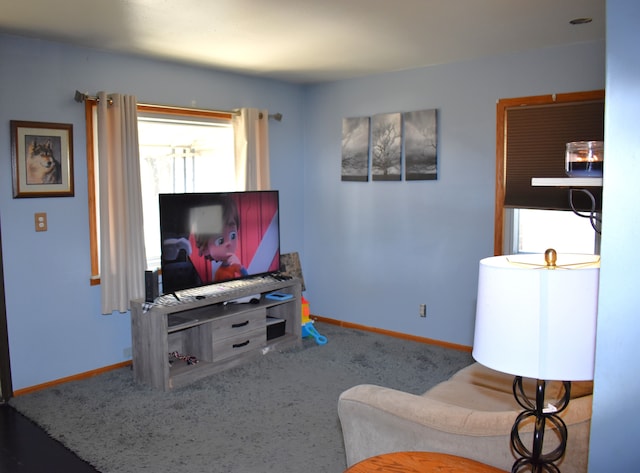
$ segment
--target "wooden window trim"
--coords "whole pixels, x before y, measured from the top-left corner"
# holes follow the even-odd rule
[[[96,192],[97,188],[95,180],[96,175],[94,149],[95,149],[94,136],[95,125],[94,120],[94,109],[99,101],[89,97],[85,102],[85,123],[88,193],[89,221],[90,253],[90,261],[91,267],[90,286],[100,285],[99,251],[98,238],[98,217],[96,209],[97,199]],[[137,104],[138,113],[156,114],[195,118],[203,118],[232,121],[235,112],[218,111],[170,106],[146,104]]]
[[[505,208],[504,204],[506,183],[506,139],[506,125],[507,109],[522,106],[543,105],[600,100],[605,100],[605,90],[595,90],[593,91],[533,96],[505,99],[501,99],[497,102],[496,115],[496,179],[494,233],[494,256],[503,254],[504,234]]]
[[[90,286],[99,285],[100,281],[97,228],[96,195],[94,141],[94,109],[97,105],[97,100],[88,98],[85,102],[85,124],[87,167],[88,189],[89,225],[90,247],[91,272],[90,281]]]

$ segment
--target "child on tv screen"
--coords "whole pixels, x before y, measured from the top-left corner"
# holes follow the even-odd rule
[[[199,255],[220,264],[213,275],[213,282],[217,282],[246,277],[248,273],[236,253],[238,245],[239,231],[240,224],[238,210],[236,203],[233,199],[227,196],[222,196],[218,205],[193,208],[191,214],[192,230]]]

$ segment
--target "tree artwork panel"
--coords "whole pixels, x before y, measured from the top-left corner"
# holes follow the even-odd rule
[[[369,142],[370,122],[368,117],[361,117],[357,118],[344,118],[342,126],[342,158],[341,181],[357,181],[364,182],[368,181],[369,167]]]
[[[418,111],[408,112],[403,113],[404,123],[405,174],[405,180],[437,180],[437,116],[436,109]]]
[[[397,181],[401,180],[401,164],[402,134],[401,113],[391,113],[389,114],[380,114],[372,116],[371,133],[372,165],[372,179],[375,181]]]

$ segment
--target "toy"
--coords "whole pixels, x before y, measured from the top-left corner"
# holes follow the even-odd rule
[[[307,323],[310,322],[310,311],[309,302],[302,295],[301,299],[302,313],[301,323],[303,326]]]
[[[318,332],[313,325],[313,321],[310,319],[310,315],[309,302],[303,297],[301,298],[302,306],[302,315],[301,324],[302,334],[302,338],[313,337],[318,345],[323,345],[327,343],[327,338],[319,333]]]
[[[327,343],[327,338],[319,333],[317,331],[313,325],[313,321],[311,321],[306,323],[306,324],[302,326],[302,337],[305,338],[310,336],[314,337],[317,344],[319,345],[323,345]]]

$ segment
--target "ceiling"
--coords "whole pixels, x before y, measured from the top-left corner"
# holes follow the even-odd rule
[[[605,0],[82,0],[0,0],[0,32],[40,38],[105,50],[141,55],[299,83],[314,83],[453,62],[486,56],[605,39]],[[577,26],[569,24],[570,19],[592,17],[592,23]]]

